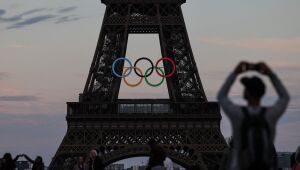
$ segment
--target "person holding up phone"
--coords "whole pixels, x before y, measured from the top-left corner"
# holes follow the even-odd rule
[[[24,154],[20,155],[22,156],[28,161],[33,164],[32,166],[32,170],[44,170],[44,166],[45,168],[43,160],[41,156],[38,156],[34,159],[36,160],[31,159],[28,155]]]
[[[253,169],[260,170],[264,170],[276,168],[274,154],[276,154],[275,148],[273,143],[275,138],[276,124],[286,109],[289,101],[289,94],[279,79],[271,69],[264,63],[253,64],[245,62],[241,62],[229,76],[220,90],[218,96],[219,103],[230,120],[232,125],[233,135],[233,142],[232,157],[229,163],[229,170],[248,170]],[[230,90],[238,75],[251,70],[256,71],[262,75],[268,76],[270,79],[279,97],[277,101],[273,106],[267,107],[261,106],[261,101],[266,91],[266,87],[262,79],[257,76],[249,77],[243,77],[241,80],[242,85],[245,87],[243,97],[247,102],[247,106],[241,106],[233,103],[228,96]]]

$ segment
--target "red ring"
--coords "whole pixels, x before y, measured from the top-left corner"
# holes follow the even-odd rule
[[[173,69],[171,73],[167,75],[164,75],[162,74],[156,69],[155,69],[157,74],[162,77],[166,78],[171,77],[174,73],[175,75],[176,67],[174,60],[168,57],[163,57],[165,58],[162,58],[157,61],[155,66],[157,67],[155,68],[157,68],[160,61],[164,60],[168,60],[173,65]]]

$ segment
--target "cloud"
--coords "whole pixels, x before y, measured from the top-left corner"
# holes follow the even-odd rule
[[[78,8],[79,7],[74,6],[70,6],[72,7],[69,7],[58,10],[59,13],[66,13],[74,10]]]
[[[53,20],[52,20],[55,24],[59,24],[69,22],[76,21],[82,18],[80,17],[79,17],[71,15],[68,16],[63,14],[73,11],[79,7],[74,6],[70,6],[70,7],[61,8],[61,9],[52,10],[45,8],[38,8],[26,11],[20,14],[8,17],[4,17],[5,13],[6,15],[6,10],[2,9],[0,9],[0,22],[3,22],[11,24],[5,28],[8,29],[13,29],[27,27],[25,26],[36,24],[45,21],[47,21],[53,18],[57,18]],[[37,13],[41,13],[40,14],[33,16],[29,17],[27,16],[35,14]]]
[[[31,14],[36,13],[41,11],[48,10],[45,8],[35,8],[37,9],[33,9],[25,12],[19,15],[23,15],[22,16]]]
[[[20,28],[30,25],[45,21],[56,17],[55,15],[40,15],[42,16],[38,16],[30,18],[20,22],[18,22],[8,27],[7,28],[7,29]]]
[[[1,17],[2,14],[3,16],[6,12],[5,10],[1,9],[0,10],[0,21],[5,22],[14,22],[22,20],[22,19],[24,16],[32,14],[46,10],[46,8],[35,8],[37,9],[33,9],[22,13],[11,17]]]
[[[81,19],[79,17],[71,16],[63,16],[65,17],[61,17],[57,19],[55,23],[58,24],[64,23],[67,22],[75,21]]]
[[[5,79],[3,78],[8,78],[9,77],[9,73],[5,72],[0,72],[0,80]]]
[[[222,46],[232,47],[239,48],[251,49],[264,50],[268,50],[278,52],[293,52],[300,53],[300,37],[290,38],[248,38],[237,40],[230,40],[222,38],[219,38],[207,37],[205,38],[201,38],[200,41],[204,43]]]
[[[1,9],[0,10],[0,16],[4,15],[6,12],[5,10]]]
[[[0,96],[0,101],[13,101],[17,102],[30,101],[37,101],[39,98],[35,96],[29,96],[23,95],[25,96]]]

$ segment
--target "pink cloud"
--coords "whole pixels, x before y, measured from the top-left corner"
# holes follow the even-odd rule
[[[232,47],[250,49],[267,50],[279,52],[293,52],[300,53],[300,37],[290,38],[248,38],[236,40],[231,40],[222,38],[212,37],[208,37],[204,38],[201,38],[200,41],[204,43],[222,46]]]
[[[274,68],[279,69],[283,69],[296,70],[300,70],[300,63],[296,63],[292,61],[288,62],[289,61],[270,61],[270,65]]]
[[[21,92],[16,88],[10,85],[8,85],[0,84],[0,94],[1,96],[8,95],[19,95]]]
[[[23,44],[11,44],[7,45],[8,48],[19,49],[27,48],[31,47],[31,46]]]
[[[6,78],[10,77],[9,76],[9,73],[7,72],[0,72],[0,80]]]

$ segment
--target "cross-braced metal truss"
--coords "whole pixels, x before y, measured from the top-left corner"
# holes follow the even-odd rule
[[[168,155],[173,161],[178,163],[187,168],[193,165],[198,164],[207,166],[210,169],[218,164],[223,150],[226,146],[223,137],[217,124],[219,122],[201,123],[200,121],[196,124],[197,121],[185,122],[170,121],[166,120],[153,122],[133,121],[114,123],[116,121],[112,120],[107,122],[75,122],[69,124],[69,128],[57,153],[53,161],[56,163],[52,165],[52,168],[57,169],[61,168],[63,165],[65,168],[69,158],[87,155],[91,149],[97,149],[102,153],[104,161],[106,165],[117,161],[123,159],[136,156],[142,156],[149,155],[149,148],[146,143],[151,139],[155,139],[166,151]],[[185,117],[189,117],[189,115],[185,115]]]
[[[111,67],[114,60],[120,57],[125,57],[129,33],[155,33],[159,34],[162,56],[170,57],[174,59],[176,66],[176,74],[170,78],[167,78],[167,84],[171,101],[206,101],[206,97],[204,92],[194,59],[181,10],[180,3],[136,3],[126,3],[119,1],[121,3],[110,3],[107,1],[107,6],[99,39],[95,54],[84,91],[81,97],[81,101],[116,101],[118,97],[121,79],[112,74]],[[164,68],[167,73],[173,69],[169,62],[164,62]],[[123,71],[123,63],[116,69],[121,72]]]
[[[225,141],[220,131],[220,124],[221,116],[218,104],[207,101],[196,65],[189,40],[180,5],[186,0],[101,0],[107,6],[94,56],[84,90],[79,99],[79,103],[68,103],[68,112],[67,116],[68,126],[68,131],[50,165],[49,170],[71,169],[70,163],[73,157],[87,155],[91,149],[97,149],[101,151],[106,165],[121,159],[137,156],[144,156],[149,154],[147,143],[150,138],[155,138],[165,149],[172,160],[188,168],[195,164],[200,164],[212,170],[218,167],[222,152],[226,145]],[[142,34],[153,33],[158,34],[160,43],[162,56],[172,58],[175,62],[176,70],[174,75],[166,79],[170,99],[150,100],[122,100],[118,100],[121,79],[112,74],[112,67],[113,61],[126,55],[128,35],[137,33]],[[168,73],[173,69],[170,63],[163,61],[164,71]],[[123,73],[124,62],[116,66],[116,72]]]

